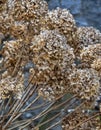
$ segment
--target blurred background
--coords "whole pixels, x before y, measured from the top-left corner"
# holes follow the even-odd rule
[[[75,19],[78,26],[92,26],[100,30],[101,32],[101,0],[46,0],[48,3],[50,11],[51,10],[57,8],[55,7],[67,8],[73,15]]]

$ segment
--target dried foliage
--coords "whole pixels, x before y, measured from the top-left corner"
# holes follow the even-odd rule
[[[49,12],[47,3],[43,0],[0,0],[0,130],[13,130],[17,129],[22,130],[25,128],[29,130],[35,130],[39,129],[44,130],[46,129],[49,130],[57,125],[62,126],[62,130],[100,130],[101,113],[100,108],[98,112],[94,110],[94,104],[99,94],[101,87],[101,35],[100,31],[91,27],[77,27],[74,19],[71,13],[66,9],[62,9],[58,8]],[[28,120],[24,115],[34,112]],[[90,112],[85,113],[86,110],[90,110],[92,114],[88,113]],[[32,64],[32,66],[28,67],[27,64]],[[26,82],[26,72],[27,74],[27,85]],[[38,113],[34,114],[37,109]]]

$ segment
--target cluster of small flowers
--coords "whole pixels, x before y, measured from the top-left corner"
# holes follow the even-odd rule
[[[78,27],[77,30],[77,34],[80,45],[83,47],[85,46],[86,48],[88,45],[92,45],[96,44],[101,43],[101,35],[100,31],[92,27]]]
[[[99,84],[100,77],[99,79],[98,74],[96,70],[92,69],[85,68],[87,69],[78,69],[72,72],[69,76],[71,82],[70,83],[71,89],[73,93],[78,94],[78,97],[82,98],[80,99],[85,99],[90,101],[91,100],[95,101],[93,100],[96,99],[97,95],[99,91],[100,82]]]
[[[56,10],[48,11],[47,15],[45,17],[45,24],[47,29],[55,29],[59,30],[60,33],[65,35],[68,41],[70,41],[67,43],[72,45],[70,46],[74,46],[72,44],[72,41],[74,44],[73,39],[75,38],[76,34],[77,33],[75,33],[77,29],[76,26],[75,21],[72,15],[69,11],[70,10],[57,8]]]
[[[24,41],[17,39],[19,40],[12,40],[3,42],[4,44],[3,48],[2,48],[1,52],[3,59],[2,63],[3,61],[3,66],[6,70],[7,68],[7,70],[10,74],[14,71],[14,67],[15,69],[16,67],[18,72],[18,68],[22,67],[27,63],[29,59],[27,55],[25,56],[25,52],[27,54],[28,48],[26,51],[25,49],[22,42]],[[23,54],[22,52],[23,49]]]
[[[6,71],[2,74],[2,78],[0,82],[0,100],[7,98],[10,98],[8,97],[13,96],[17,98],[17,99],[21,99],[23,93],[24,85],[23,84],[24,78],[23,74],[19,72],[17,76],[18,77],[13,77],[7,74],[9,73]]]
[[[92,65],[94,61],[95,63],[95,60],[99,59],[100,61],[101,57],[101,44],[99,43],[100,44],[88,45],[88,47],[84,47],[81,52],[80,54],[81,62],[84,63],[89,67],[91,67],[91,63]]]
[[[0,0],[0,13],[5,10],[5,5],[7,1],[8,0]]]
[[[16,73],[22,70],[22,66],[25,66],[31,60],[35,66],[30,69],[30,79],[32,84],[35,83],[39,85],[39,95],[40,95],[49,100],[55,100],[58,96],[62,96],[63,94],[68,92],[69,90],[73,93],[77,93],[79,98],[87,100],[93,99],[97,96],[100,85],[101,63],[101,33],[97,30],[91,27],[77,27],[74,19],[71,13],[66,9],[62,9],[58,8],[49,12],[47,4],[44,0],[16,0],[10,5],[11,0],[8,0],[8,7],[1,10],[0,19],[0,33],[3,33],[4,36],[11,36],[13,40],[9,40],[3,43],[3,48],[1,54],[4,57],[1,63],[4,68],[7,69],[8,73],[7,78],[10,74],[11,78],[15,78]],[[79,58],[81,67],[79,68],[75,61]],[[1,2],[0,7],[2,3],[6,7],[5,2]],[[3,80],[2,76],[0,80]],[[85,67],[82,65],[85,64]]]
[[[101,35],[100,31],[92,27],[79,27],[78,26],[77,31],[76,33],[78,46],[75,48],[77,48],[76,52],[77,53],[75,54],[79,56],[81,52],[80,52],[84,47],[88,47],[88,45],[92,45],[101,43]]]
[[[54,30],[45,30],[41,32],[40,33],[40,34],[34,38],[32,42],[31,49],[33,52],[33,56],[34,54],[33,60],[32,58],[34,65],[35,63],[35,69],[31,70],[32,73],[30,79],[33,75],[33,74],[35,75],[33,79],[33,82],[43,86],[44,83],[44,86],[45,90],[48,90],[48,87],[51,85],[52,90],[54,94],[54,96],[57,95],[63,94],[63,93],[68,85],[68,81],[67,83],[68,78],[67,76],[72,70],[74,66],[74,62],[75,56],[73,52],[73,48],[70,47],[67,43],[67,42],[66,38],[62,35],[60,35],[58,31]],[[45,95],[46,92],[45,91],[43,95]]]

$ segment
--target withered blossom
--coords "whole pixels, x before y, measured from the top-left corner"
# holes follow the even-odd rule
[[[85,64],[87,67],[91,67],[91,64],[95,61],[93,60],[100,59],[101,59],[101,44],[99,43],[100,44],[89,45],[88,47],[84,47],[81,52],[80,54],[81,62]]]
[[[24,23],[27,27],[28,26],[29,31],[30,29],[29,33],[33,32],[33,34],[38,34],[42,25],[41,23],[43,18],[44,20],[44,17],[48,10],[48,6],[46,1],[42,0],[28,0],[18,1],[16,0],[14,3],[14,4],[11,9],[10,14],[13,18],[15,21],[19,21]]]
[[[43,91],[46,86],[48,90],[48,87],[52,88],[52,91],[54,91],[54,94],[64,93],[62,92],[65,91],[65,87],[66,87],[68,83],[66,80],[66,75],[70,73],[74,66],[74,59],[75,57],[73,52],[73,48],[72,48],[67,44],[67,40],[66,40],[65,36],[61,35],[57,30],[45,30],[40,33],[40,35],[34,37],[31,47],[31,51],[33,51],[33,63],[35,64],[35,68],[33,69],[31,69],[31,78],[33,74],[34,75],[33,82],[39,84],[39,85],[44,84],[43,87],[44,85]]]
[[[27,48],[26,43],[24,46],[24,41],[21,40],[23,39],[18,39],[20,40],[15,40],[5,41],[4,44],[3,48],[1,53],[3,57],[4,68],[7,69],[10,73],[14,73],[13,72],[16,67],[17,70],[15,71],[19,70],[19,67],[23,67],[28,61],[29,60],[29,56],[26,55],[29,53],[28,46]]]
[[[14,32],[12,31],[12,27],[14,31],[15,27],[14,26],[21,24],[27,27],[27,29],[28,33],[32,33],[32,35],[37,34],[38,34],[42,25],[42,20],[47,12],[48,11],[48,7],[47,2],[46,2],[43,0],[24,0],[20,1],[18,0],[12,1],[14,0],[8,0],[8,6],[6,10],[3,14],[0,14],[0,29],[3,33],[8,34],[11,32],[12,32],[10,35],[13,33],[14,35]],[[17,37],[18,32],[17,34],[15,34]]]
[[[92,45],[96,44],[101,43],[101,35],[100,31],[92,27],[78,27],[77,29],[77,33],[78,41],[80,44],[81,48],[85,46],[86,48],[88,45]]]
[[[91,65],[91,68],[95,69],[98,73],[101,78],[101,57],[99,57],[99,58],[94,60]]]
[[[79,69],[75,70],[69,75],[70,81],[71,91],[76,94],[77,94],[79,98],[84,99],[90,101],[94,101],[98,95],[99,90],[100,86],[100,81],[99,81],[100,79],[98,75],[97,71],[93,70],[95,69],[90,69],[86,68],[84,69]]]
[[[75,53],[79,58],[80,54],[80,53],[83,48],[84,47],[88,47],[88,45],[92,45],[101,43],[101,35],[100,31],[92,27],[78,27],[76,33],[76,37],[74,38],[77,38],[73,40],[76,41],[77,41],[78,45],[77,43],[77,46],[75,46]]]
[[[75,33],[77,28],[76,27],[75,21],[72,15],[69,11],[70,10],[58,8],[57,9],[50,11],[49,10],[46,16],[44,22],[45,20],[45,28],[50,29],[58,29],[60,33],[65,35],[67,37],[68,43],[69,44],[73,47],[77,44],[76,41],[73,40],[77,38],[74,37],[76,37],[76,33]]]
[[[43,0],[24,0],[20,1],[16,0],[14,3],[14,4],[11,9],[13,10],[10,12],[12,16],[13,16],[15,20],[20,21],[20,20],[23,21],[30,21],[32,19],[36,20],[35,19],[39,20],[40,18],[41,17],[45,15],[48,9],[48,7],[47,2],[46,2]]]
[[[27,130],[28,129],[41,129],[44,123],[49,122],[54,119],[59,117],[59,124],[62,120],[62,130],[73,130],[80,123],[92,116],[93,115],[86,115],[81,111],[88,109],[93,109],[94,104],[97,96],[98,96],[101,85],[101,34],[98,30],[91,27],[77,27],[74,19],[71,13],[66,9],[62,9],[58,8],[49,12],[48,6],[46,1],[42,0],[0,0],[0,103],[2,103],[0,107],[0,129],[23,129],[28,126]],[[90,122],[85,123],[76,129],[74,130],[89,130],[93,129],[93,125],[96,130],[101,130],[96,119],[94,122]],[[37,115],[25,121],[22,118],[27,111],[37,109],[40,111]],[[43,116],[54,111],[59,114],[53,114],[47,121],[43,121]],[[43,100],[42,104],[36,105],[36,101],[40,100],[40,96],[49,102]],[[65,109],[68,113],[69,109],[73,108],[73,112],[65,114]],[[43,112],[39,110],[42,106],[44,107]],[[33,64],[32,66],[26,67],[29,63]],[[25,82],[27,76],[27,84]],[[81,107],[82,103],[84,106]],[[18,99],[20,99],[20,104]],[[19,118],[21,120],[18,122]],[[39,121],[37,124],[36,121]],[[93,113],[94,115],[97,113]],[[41,118],[42,122],[40,122]],[[47,129],[49,128],[47,125]]]
[[[24,79],[22,74],[20,72],[17,77],[11,77],[9,74],[8,76],[6,71],[5,74],[2,75],[4,78],[1,79],[0,84],[0,100],[7,98],[8,98],[12,95],[17,98],[20,99],[22,96],[23,91],[24,87],[23,83]]]
[[[0,0],[0,13],[5,10],[6,6],[5,8],[6,5],[5,5],[7,1],[8,0]]]

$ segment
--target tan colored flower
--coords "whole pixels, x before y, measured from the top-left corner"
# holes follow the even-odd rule
[[[6,0],[0,0],[0,13],[5,10],[6,6],[5,3],[8,1]]]
[[[12,8],[12,12],[11,13],[15,19],[15,20],[19,20],[17,21],[21,20],[22,21],[23,20],[28,21],[32,19],[37,19],[37,20],[41,18],[39,17],[41,17],[46,14],[46,13],[48,9],[47,3],[43,0],[24,0],[22,1],[15,1],[13,7]]]
[[[77,29],[77,34],[79,42],[81,46],[81,48],[85,46],[86,48],[88,45],[92,45],[96,44],[101,43],[101,35],[100,31],[92,27],[80,27],[78,28]]]
[[[80,51],[84,48],[82,47],[88,47],[88,45],[92,45],[96,44],[101,43],[101,35],[100,31],[92,27],[79,27],[77,28],[76,37],[76,38],[78,38],[73,40],[78,42],[78,43],[76,47],[75,48],[75,52],[78,57],[80,55]]]
[[[74,66],[74,60],[75,56],[74,55],[73,50],[67,43],[66,38],[62,35],[59,34],[58,31],[54,30],[50,31],[46,30],[40,33],[40,35],[34,37],[33,41],[32,42],[31,50],[33,53],[33,63],[35,64],[35,68],[33,69],[31,69],[31,78],[33,74],[34,75],[33,82],[38,84],[44,86],[43,91],[46,90],[48,90],[48,87],[51,88],[49,91],[52,89],[53,92],[51,93],[55,93],[52,95],[58,95],[61,93],[62,95],[65,90],[65,87],[67,87],[68,82],[66,81],[67,75],[68,74],[70,73]]]
[[[1,100],[7,98],[9,98],[13,93],[13,97],[14,96],[19,99],[21,98],[23,91],[24,87],[23,82],[23,77],[21,73],[21,76],[18,74],[19,76],[18,76],[14,78],[13,78],[10,76],[9,75],[2,79],[1,78],[0,85],[0,98]],[[20,76],[20,79],[18,77]]]
[[[75,42],[73,42],[75,38],[76,26],[75,21],[72,15],[67,9],[63,9],[57,8],[56,10],[48,11],[48,12],[45,18],[45,28],[50,29],[58,29],[60,33],[65,35],[67,38],[68,44],[69,44],[73,47],[76,45],[73,45],[77,43]]]
[[[26,46],[29,46],[25,44],[25,45],[23,44],[24,40],[23,42],[20,38],[20,40],[12,40],[4,42],[4,46],[2,50],[3,61],[4,63],[4,68],[8,70],[10,74],[13,73],[14,69],[15,71],[15,67],[18,71],[20,66],[21,67],[25,65],[28,61],[29,60],[29,56],[27,55],[29,52],[28,47]]]
[[[97,70],[96,72],[94,69],[90,69],[86,68],[87,69],[78,69],[74,71],[69,75],[70,81],[71,91],[73,91],[73,93],[77,94],[79,98],[88,100],[92,100],[94,101],[98,95],[99,90],[100,86],[100,80],[99,82],[100,78],[98,76]]]
[[[101,57],[99,58],[94,60],[92,64],[91,63],[91,67],[97,71],[98,71],[100,78],[101,76]]]
[[[101,44],[95,44],[93,45],[89,45],[88,47],[84,47],[82,51],[81,52],[80,56],[81,58],[81,62],[86,64],[88,66],[86,67],[91,67],[91,63],[92,64],[94,60],[99,59],[101,58]]]

